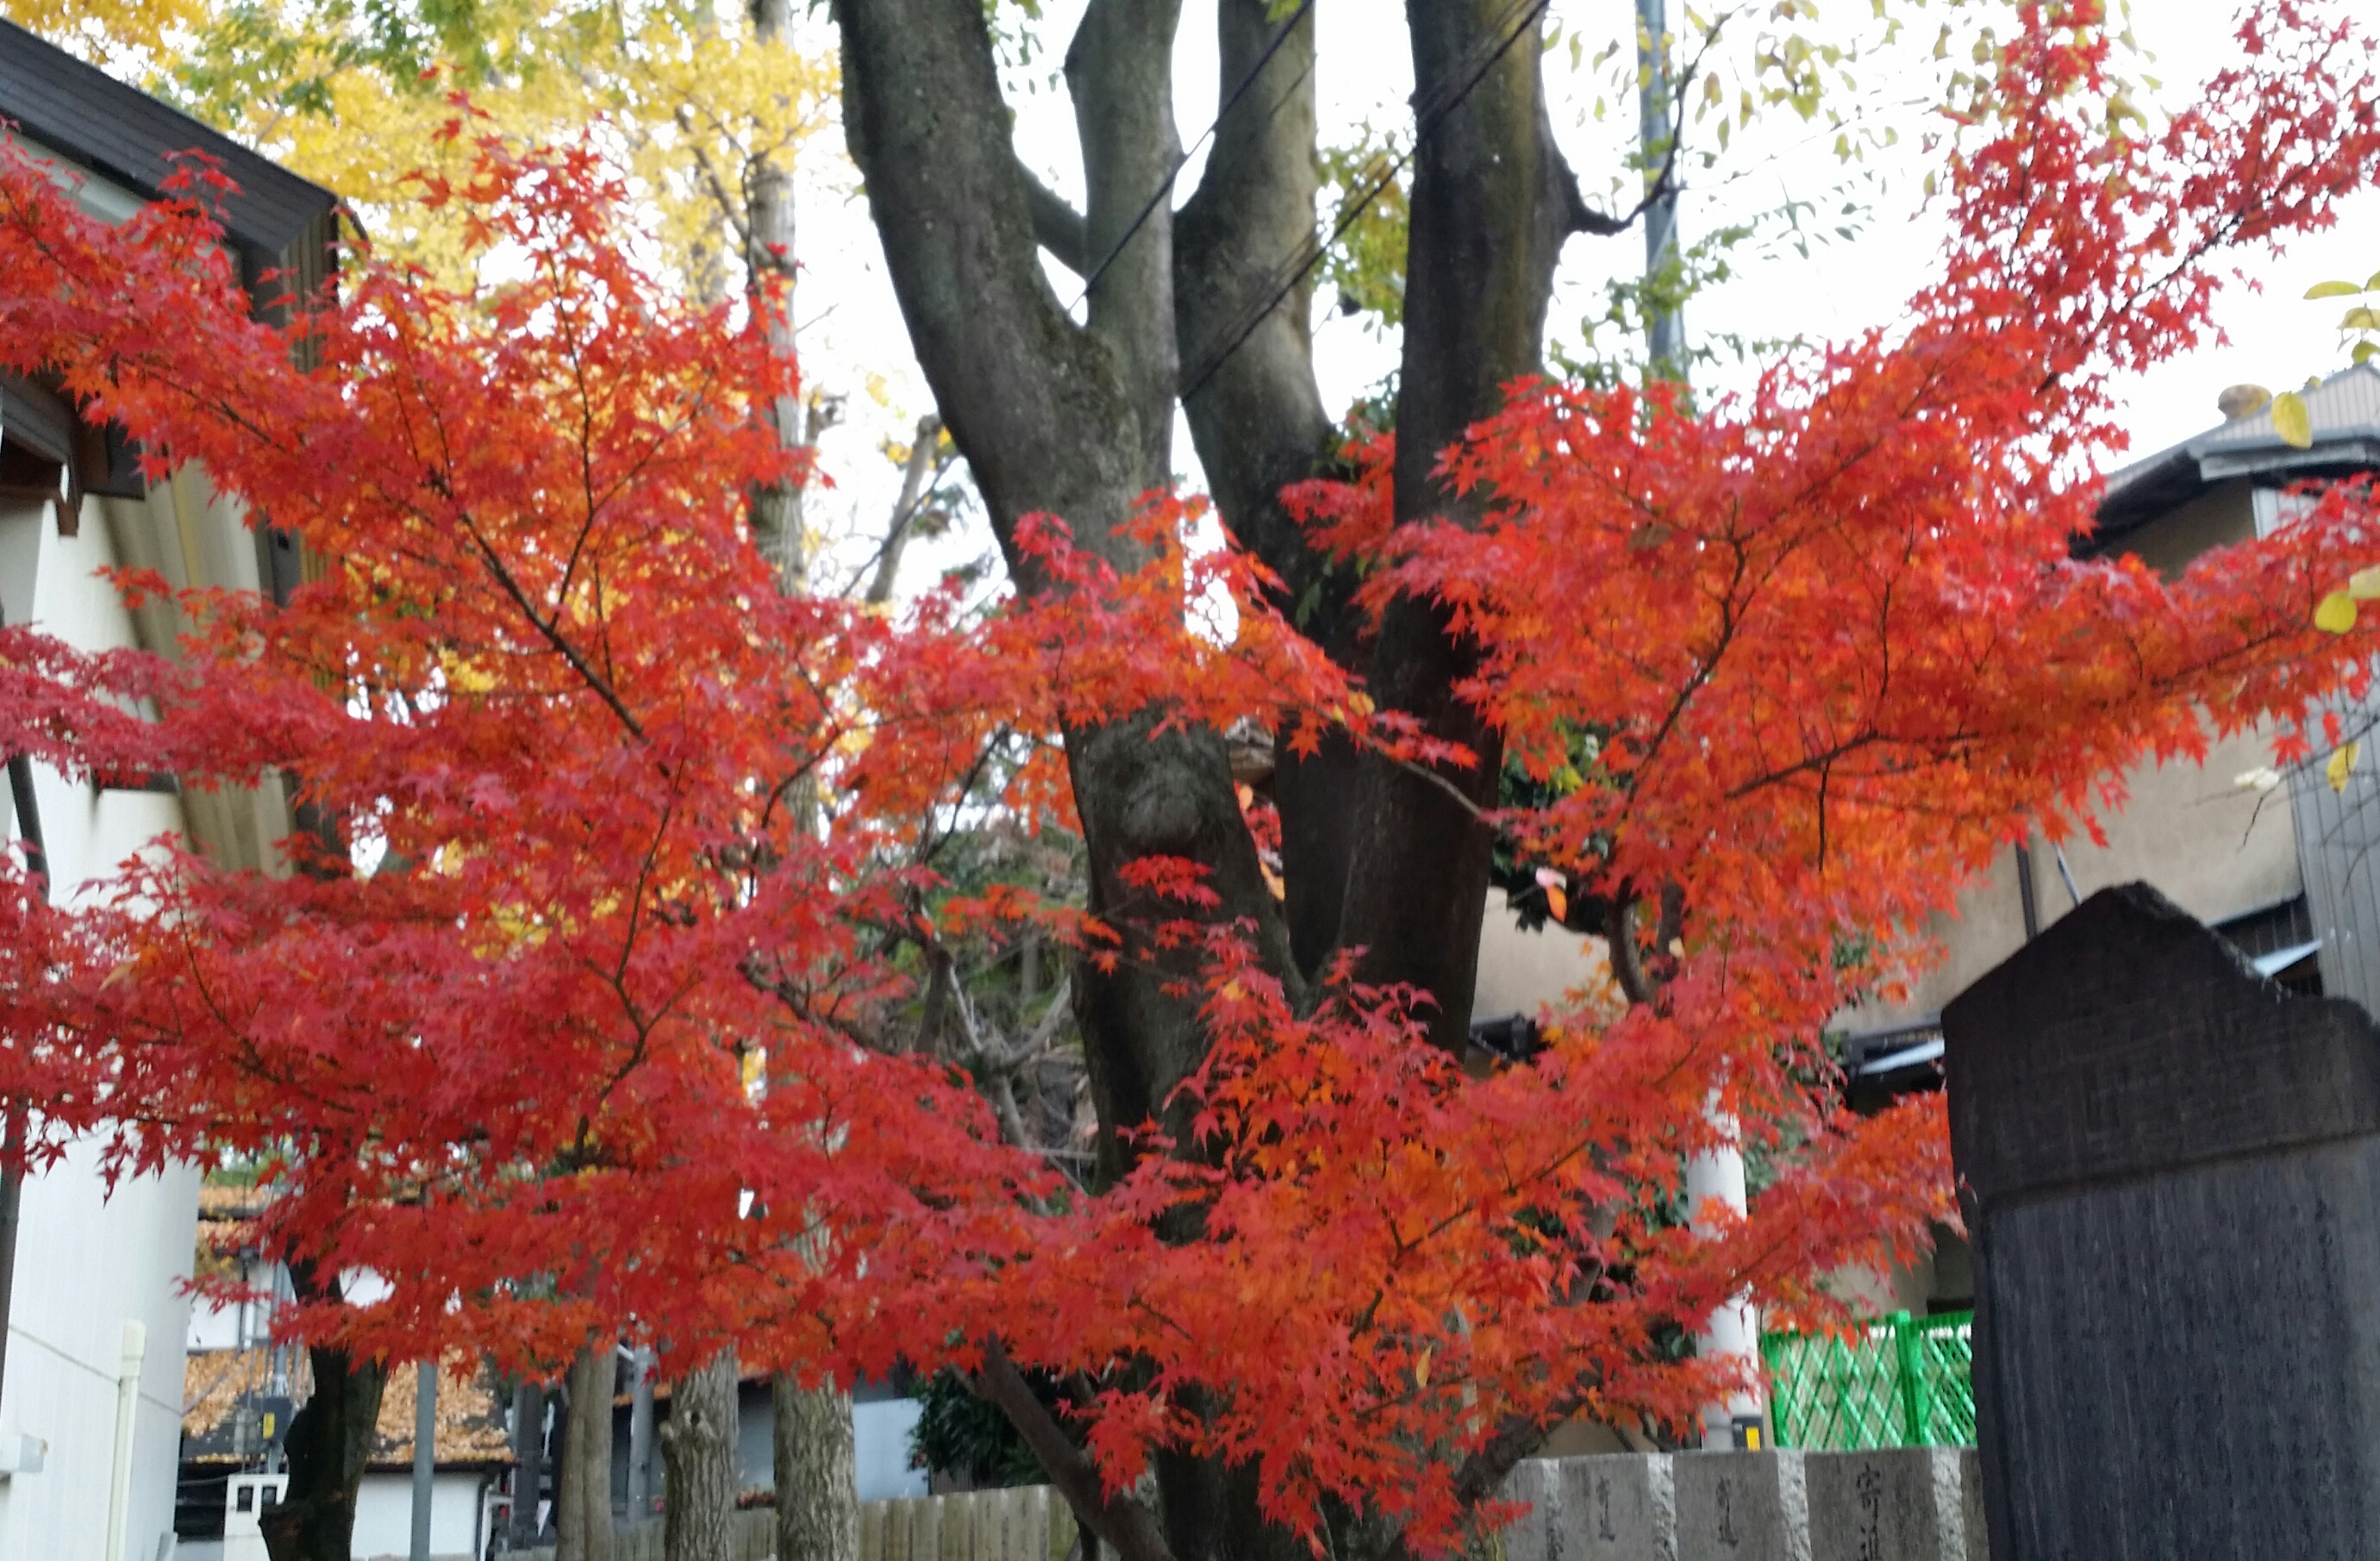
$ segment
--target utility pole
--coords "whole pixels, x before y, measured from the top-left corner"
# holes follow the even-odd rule
[[[1672,277],[1679,250],[1676,188],[1659,184],[1665,168],[1674,168],[1666,0],[1637,0],[1641,147],[1647,191],[1658,192],[1645,212],[1646,315],[1650,376],[1684,385],[1687,376],[1682,310],[1676,304],[1659,304],[1650,294]],[[1720,1136],[1718,1145],[1689,1159],[1685,1189],[1692,1224],[1697,1231],[1708,1231],[1707,1211],[1728,1210],[1740,1218],[1748,1205],[1739,1124],[1724,1111],[1715,1091],[1706,1114]],[[1711,1314],[1697,1336],[1698,1349],[1706,1358],[1733,1357],[1750,1381],[1759,1381],[1758,1318],[1747,1297],[1738,1296]],[[1748,1441],[1766,1446],[1761,1394],[1751,1390],[1703,1407],[1704,1446],[1723,1448]]]
[[[434,1496],[434,1471],[438,1370],[436,1361],[425,1360],[418,1364],[415,1428],[412,1467],[410,1561],[430,1561]]]
[[[1666,0],[1637,0],[1638,50],[1640,90],[1640,141],[1648,192],[1656,186],[1670,160],[1672,138],[1670,91],[1668,69]],[[1645,212],[1645,281],[1653,285],[1673,267],[1677,259],[1677,196],[1674,188],[1663,188]],[[1658,308],[1649,296],[1645,303],[1652,373],[1658,378],[1684,380],[1682,315],[1677,307]]]

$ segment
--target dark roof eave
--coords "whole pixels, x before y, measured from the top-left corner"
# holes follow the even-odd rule
[[[438,1458],[433,1461],[433,1473],[498,1472],[512,1467],[516,1460],[513,1455],[506,1453],[465,1458]],[[414,1467],[408,1458],[404,1460],[389,1459],[371,1459],[365,1462],[364,1472],[373,1474],[409,1474]]]
[[[2124,471],[2106,489],[2096,512],[2096,528],[2089,537],[2077,538],[2074,552],[2085,557],[2107,553],[2124,538],[2229,479],[2266,478],[2276,485],[2325,476],[2340,476],[2380,467],[2380,435],[2359,434],[2322,441],[2306,450],[2282,444],[2215,451],[2200,456],[2189,443],[2175,447]]]
[[[239,248],[278,261],[337,201],[334,195],[148,94],[128,86],[15,24],[0,19],[0,114],[26,138],[127,188],[145,200],[155,200],[175,171],[173,154],[192,150],[212,157],[238,188],[223,205],[225,231]]]

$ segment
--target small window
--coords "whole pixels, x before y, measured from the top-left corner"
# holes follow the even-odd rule
[[[261,1486],[262,1494],[260,1511],[269,1511],[279,1504],[281,1497],[281,1486],[277,1482]]]
[[[243,1485],[237,1490],[235,1499],[236,1510],[244,1514],[254,1510],[255,1507],[256,1487],[249,1485]]]

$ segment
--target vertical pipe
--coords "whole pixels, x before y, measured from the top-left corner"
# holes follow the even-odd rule
[[[1666,0],[1637,0],[1638,47],[1640,89],[1640,141],[1648,192],[1659,177],[1673,140],[1666,40]],[[1648,287],[1657,286],[1677,260],[1677,202],[1674,188],[1656,199],[1645,212],[1645,278]],[[1646,306],[1650,370],[1656,378],[1683,380],[1685,368],[1682,312],[1677,307],[1657,308],[1648,296]]]
[[[2031,837],[2029,831],[2027,838],[2014,846],[2024,938],[2029,943],[2039,935],[2039,910],[2031,852]]]
[[[127,1320],[122,1329],[112,1476],[105,1551],[106,1561],[125,1561],[139,1389],[145,1352],[145,1328],[140,1322]]]
[[[430,1561],[433,1507],[438,1372],[435,1361],[422,1361],[417,1368],[417,1401],[412,1467],[410,1561]]]
[[[0,1129],[0,1402],[4,1402],[8,1329],[13,1298],[13,1278],[21,1208],[23,1141],[28,1119],[24,1104],[11,1101],[5,1107],[5,1129]]]
[[[5,1128],[0,1128],[0,1398],[4,1398],[7,1346],[13,1299],[13,1277],[21,1206],[24,1138],[27,1125],[25,1103],[9,1100],[5,1107]],[[8,757],[6,767],[17,835],[21,843],[35,891],[47,898],[48,866],[29,759],[20,755]]]
[[[1715,1228],[1707,1215],[1721,1208],[1740,1219],[1749,1208],[1737,1123],[1719,1110],[1715,1094],[1706,1112],[1724,1135],[1723,1146],[1692,1156],[1686,1169],[1686,1193],[1692,1226],[1700,1235]],[[1742,1361],[1750,1382],[1759,1382],[1758,1328],[1756,1313],[1746,1295],[1738,1295],[1714,1312],[1698,1333],[1697,1348],[1706,1358],[1730,1357]],[[1739,1416],[1758,1416],[1762,1401],[1756,1390],[1740,1389],[1703,1409],[1706,1447],[1721,1448],[1734,1445],[1734,1422]]]
[[[653,1353],[649,1347],[638,1345],[633,1353],[627,1477],[627,1502],[631,1525],[650,1518],[654,1507],[651,1477],[654,1444]]]

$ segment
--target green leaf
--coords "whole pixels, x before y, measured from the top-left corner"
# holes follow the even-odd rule
[[[2352,353],[2352,361],[2358,365],[2364,364],[2375,356],[2380,356],[2380,342],[2367,341],[2357,344]]]
[[[2325,281],[2315,284],[2308,290],[2304,296],[2309,301],[2340,296],[2356,296],[2364,290],[2352,284],[2343,281]]]
[[[2365,282],[2363,290],[2369,292],[2380,292],[2380,272],[2376,272]]]
[[[2283,392],[2273,399],[2271,410],[2275,431],[2287,443],[2298,449],[2311,448],[2313,442],[2310,414],[2301,395],[2295,392]]]
[[[2380,312],[2369,307],[2358,307],[2349,310],[2342,319],[2340,330],[2380,330]]]
[[[2355,599],[2347,590],[2332,592],[2323,599],[2314,611],[2313,619],[2314,626],[2331,634],[2346,634],[2354,627],[2358,618],[2359,610]]]

